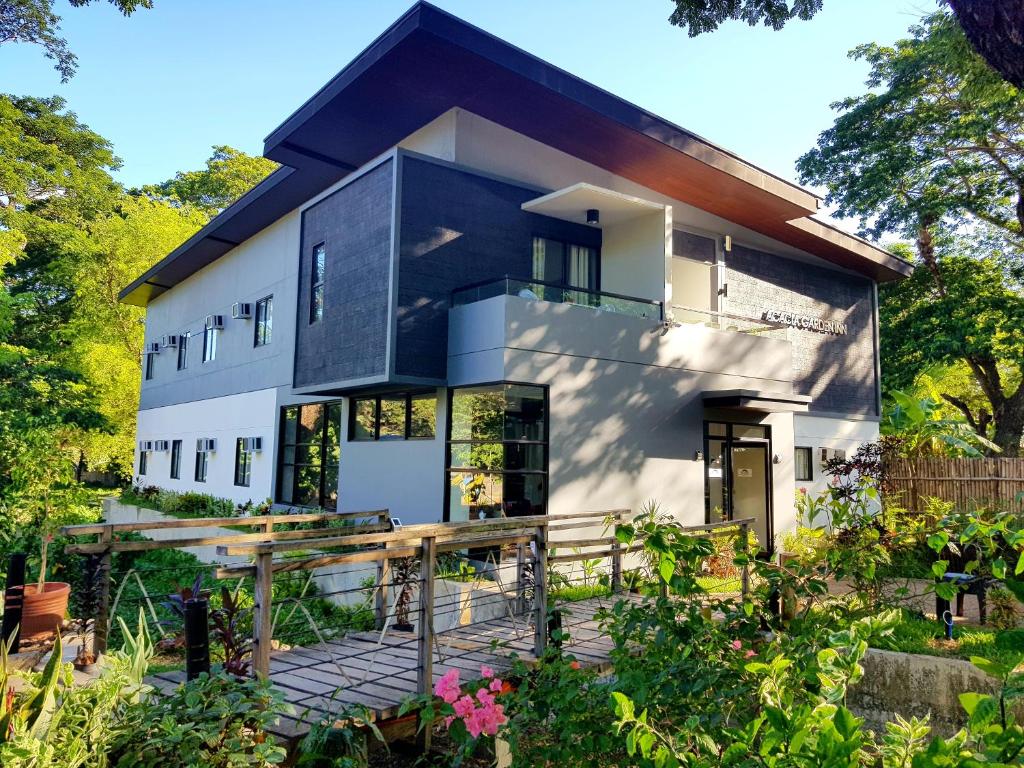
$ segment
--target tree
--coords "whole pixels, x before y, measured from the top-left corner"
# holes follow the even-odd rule
[[[952,7],[961,26],[971,44],[993,69],[1014,86],[1024,89],[1024,5],[1018,0],[945,0]],[[676,7],[669,20],[673,25],[686,28],[691,37],[715,30],[726,20],[743,20],[752,26],[762,23],[778,31],[794,18],[809,20],[822,9],[823,0],[793,0],[791,5],[785,0],[674,0]]]
[[[18,42],[41,45],[45,51],[44,55],[55,62],[55,68],[61,75],[62,82],[66,82],[74,75],[77,68],[77,59],[68,47],[67,42],[60,34],[59,26],[61,19],[53,10],[53,0],[0,0],[0,44]],[[108,1],[124,15],[129,16],[139,8],[152,8],[152,0],[110,0]],[[94,0],[68,0],[71,7],[82,7],[90,4]]]
[[[1021,436],[1024,431],[1024,387],[1020,386],[1024,365],[1024,299],[1019,285],[997,257],[941,252],[931,268],[918,268],[909,279],[885,285],[880,292],[881,354],[886,386],[889,391],[912,387],[921,373],[934,370],[936,366],[967,365],[984,398],[965,397],[961,383],[953,392],[940,381],[934,382],[941,396],[961,413],[973,431],[983,435],[990,432],[993,440],[1008,456],[1020,455]]]
[[[257,184],[278,167],[276,163],[263,157],[251,156],[229,146],[213,146],[213,155],[207,160],[205,170],[178,172],[174,178],[160,184],[143,188],[147,194],[168,199],[179,204],[191,205],[212,216],[229,205]]]
[[[998,447],[962,420],[946,418],[942,414],[939,403],[929,398],[918,398],[897,390],[890,393],[890,399],[886,406],[880,428],[881,433],[899,438],[900,452],[912,459],[929,455],[945,455],[977,457],[981,455],[980,448],[999,451]]]

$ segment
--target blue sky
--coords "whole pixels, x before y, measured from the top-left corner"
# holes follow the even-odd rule
[[[412,0],[293,0],[154,0],[155,8],[125,19],[104,2],[78,10],[56,0],[66,37],[79,59],[79,73],[65,86],[38,47],[0,45],[0,90],[20,94],[64,96],[82,121],[112,141],[124,165],[118,176],[127,186],[162,181],[178,170],[200,167],[214,144],[228,144],[254,154],[261,151],[263,137],[410,6]],[[440,0],[435,4],[587,80],[679,124],[785,178],[796,180],[794,161],[832,121],[829,102],[862,92],[866,65],[848,60],[846,51],[864,41],[892,42],[923,14],[936,9],[933,0],[826,0],[824,11],[811,22],[795,22],[779,33],[734,22],[695,40],[666,22],[674,4],[665,0]]]

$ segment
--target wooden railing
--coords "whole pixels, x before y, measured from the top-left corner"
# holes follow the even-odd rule
[[[555,517],[537,516],[406,526],[393,531],[389,511],[170,520],[148,523],[104,524],[66,527],[62,532],[70,536],[97,536],[97,541],[70,545],[66,551],[102,558],[101,592],[95,624],[95,650],[106,650],[110,605],[110,560],[112,553],[216,545],[219,557],[251,556],[252,563],[221,564],[214,572],[217,579],[253,579],[254,607],[252,665],[256,675],[269,676],[274,634],[273,591],[274,575],[337,566],[376,565],[374,614],[382,637],[396,609],[390,596],[395,561],[411,557],[419,560],[416,650],[417,689],[421,694],[431,690],[436,636],[434,625],[438,557],[447,553],[501,549],[516,551],[514,604],[523,606],[533,625],[533,654],[539,658],[548,644],[549,568],[565,567],[578,562],[606,562],[608,583],[613,593],[623,590],[624,558],[643,549],[642,541],[623,546],[616,534],[619,526],[633,517],[628,509],[567,514]],[[116,534],[161,529],[187,529],[210,526],[244,526],[261,529],[255,533],[154,541],[117,541]],[[751,519],[681,528],[697,535],[719,535],[727,529],[737,529],[740,540],[747,541]],[[274,530],[281,523],[352,521],[352,526],[303,530]],[[739,576],[742,594],[750,588],[746,567]]]

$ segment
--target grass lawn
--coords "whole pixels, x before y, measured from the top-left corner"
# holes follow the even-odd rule
[[[903,611],[903,619],[887,642],[879,644],[886,649],[919,654],[966,659],[972,656],[978,656],[1004,664],[1020,664],[1024,659],[1024,629],[1004,630],[968,625],[957,625],[954,629],[954,638],[952,642],[945,639],[942,626],[938,621],[926,619],[909,611]]]

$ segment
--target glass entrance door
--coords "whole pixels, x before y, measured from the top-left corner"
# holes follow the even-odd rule
[[[762,549],[772,549],[772,537],[769,498],[770,485],[769,480],[770,466],[768,445],[761,443],[737,443],[732,444],[730,450],[730,497],[732,504],[731,519],[753,519],[752,529]]]

